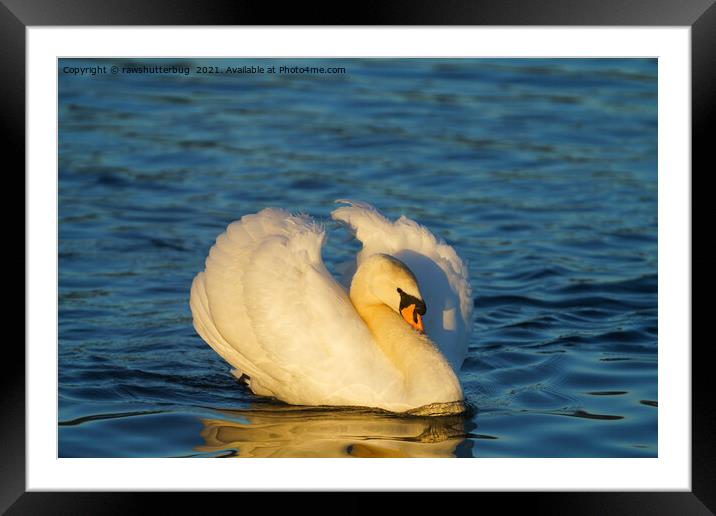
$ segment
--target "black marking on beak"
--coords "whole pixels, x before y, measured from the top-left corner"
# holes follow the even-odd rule
[[[397,292],[400,294],[401,298],[399,308],[402,312],[403,308],[404,308],[413,304],[415,305],[415,313],[423,316],[426,312],[426,305],[424,301],[406,293],[399,288],[397,288]],[[417,322],[417,318],[414,316],[415,322]]]

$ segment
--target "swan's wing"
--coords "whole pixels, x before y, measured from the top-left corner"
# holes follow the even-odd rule
[[[374,403],[389,386],[374,380],[396,378],[387,359],[379,353],[367,328],[356,312],[346,293],[335,281],[325,267],[320,254],[325,238],[325,231],[307,216],[296,216],[279,209],[266,209],[233,223],[219,236],[206,261],[206,270],[195,278],[190,300],[196,331],[228,362],[251,377],[250,384],[255,393],[276,396],[292,404],[355,404],[356,400],[365,400],[366,406]]]
[[[472,314],[472,300],[468,269],[452,247],[433,235],[427,228],[403,216],[395,221],[390,221],[368,204],[356,201],[338,200],[349,205],[334,210],[331,215],[334,219],[347,225],[363,246],[357,257],[357,266],[368,257],[377,253],[385,253],[396,257],[405,263],[417,277],[419,286],[427,304],[427,311],[423,319],[426,333],[438,346],[456,370],[460,368],[467,351]]]

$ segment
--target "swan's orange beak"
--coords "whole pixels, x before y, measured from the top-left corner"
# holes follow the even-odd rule
[[[412,327],[418,331],[422,334],[424,331],[421,315],[415,311],[416,305],[414,304],[410,304],[401,310],[401,314],[406,322]]]

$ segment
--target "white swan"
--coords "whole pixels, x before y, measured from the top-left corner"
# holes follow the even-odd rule
[[[443,413],[462,411],[463,393],[455,371],[459,370],[467,350],[472,304],[467,269],[452,247],[437,239],[424,227],[402,216],[392,223],[368,204],[341,200],[349,205],[334,210],[332,218],[347,225],[364,246],[357,256],[349,294],[334,279],[321,260],[321,248],[325,240],[325,230],[308,217],[292,215],[283,210],[268,208],[231,223],[210,250],[205,269],[193,279],[190,300],[194,326],[199,335],[242,376],[255,394],[275,397],[289,404],[375,407],[394,412]]]

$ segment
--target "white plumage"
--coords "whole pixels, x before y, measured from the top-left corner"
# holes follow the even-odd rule
[[[208,256],[205,271],[198,274],[192,284],[190,302],[195,329],[208,344],[235,368],[236,376],[245,375],[254,394],[272,396],[291,404],[377,407],[394,412],[421,411],[426,413],[454,411],[464,397],[454,371],[459,369],[467,350],[472,305],[467,270],[453,248],[436,238],[426,228],[402,216],[393,223],[367,204],[343,200],[349,205],[336,209],[331,217],[346,224],[364,245],[356,258],[357,273],[352,277],[350,295],[334,279],[321,260],[321,249],[326,237],[324,229],[307,216],[292,215],[283,210],[268,208],[235,221],[217,239]],[[398,287],[420,299],[428,306],[423,321],[426,335],[419,334],[400,316]]]

